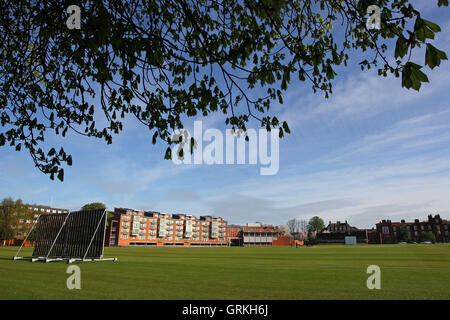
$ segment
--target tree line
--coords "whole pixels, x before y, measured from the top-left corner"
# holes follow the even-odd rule
[[[285,225],[281,226],[282,232],[285,234],[291,235],[295,240],[304,240],[313,241],[317,233],[321,231],[325,226],[324,220],[317,216],[315,216],[307,220],[294,218],[287,221]]]

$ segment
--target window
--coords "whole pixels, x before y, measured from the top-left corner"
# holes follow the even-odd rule
[[[424,226],[422,224],[421,226],[421,230],[424,230]]]
[[[417,226],[415,224],[414,229],[415,230],[417,230]]]
[[[390,232],[389,231],[389,227],[387,226],[383,226],[382,229],[382,233],[385,234],[389,234]]]

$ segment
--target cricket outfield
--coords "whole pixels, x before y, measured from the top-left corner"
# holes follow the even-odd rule
[[[66,282],[70,274],[66,273],[68,264],[61,262],[43,262],[15,261],[11,259],[17,251],[18,247],[0,247],[0,299],[200,299],[231,299],[235,300],[262,299],[289,300],[320,299],[450,299],[450,244],[407,244],[403,245],[322,245],[298,248],[284,247],[115,247],[105,248],[105,257],[118,257],[118,262],[93,262],[77,263],[81,271],[81,289],[68,290]],[[378,265],[381,271],[381,289],[368,290],[366,283],[369,276],[366,269],[371,265]],[[33,248],[23,248],[21,255],[30,256]]]

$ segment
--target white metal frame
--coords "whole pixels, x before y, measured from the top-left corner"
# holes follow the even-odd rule
[[[33,229],[36,224],[38,223],[40,215],[37,220],[33,225],[15,256],[14,255],[13,260],[30,259],[31,262],[41,261],[45,261],[46,263],[51,262],[58,261],[62,261],[66,260],[68,264],[75,262],[100,261],[112,261],[114,262],[119,260],[116,257],[112,258],[103,258],[104,248],[104,242],[103,245],[102,252],[100,258],[85,258],[88,252],[95,237],[102,220],[105,216],[105,225],[103,237],[103,241],[104,241],[106,233],[107,212],[105,208],[104,215],[100,219],[94,232],[92,236],[89,244],[82,258],[48,258],[62,230],[65,225],[67,220],[71,213],[69,212],[55,238],[50,249],[45,257],[19,257],[18,254],[22,248],[29,235]]]

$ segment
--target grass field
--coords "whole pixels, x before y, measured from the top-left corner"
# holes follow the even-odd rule
[[[421,299],[450,299],[450,245],[438,244],[434,245],[361,245],[355,246],[325,245],[308,248],[272,247],[177,248],[147,247],[105,248],[105,257],[118,257],[118,262],[89,262],[77,264],[81,267],[81,290],[69,290],[66,286],[68,264],[61,262],[48,263],[11,260],[18,248],[13,247],[0,247],[0,299],[232,299]],[[369,265],[378,265],[381,269],[381,290],[369,290],[366,286],[367,275],[366,270]],[[26,248],[22,251],[24,256],[31,256],[31,248]]]

